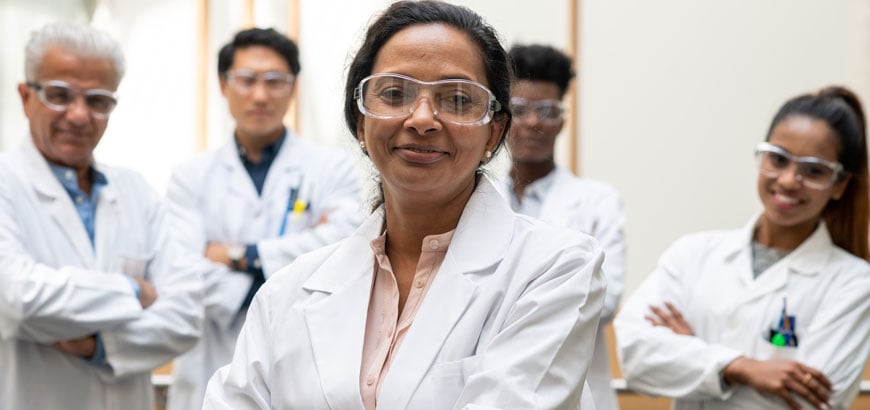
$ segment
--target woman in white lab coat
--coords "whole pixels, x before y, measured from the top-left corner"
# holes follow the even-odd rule
[[[508,107],[511,74],[505,52],[492,29],[470,10],[443,2],[395,2],[372,24],[348,72],[345,107],[347,125],[379,173],[382,202],[357,231],[346,240],[298,258],[292,265],[271,277],[253,300],[231,364],[218,371],[208,385],[205,407],[209,409],[290,408],[323,409],[578,408],[604,298],[601,249],[592,237],[542,224],[514,214],[490,181],[477,170],[501,145],[511,120]]]
[[[740,230],[698,233],[678,240],[662,256],[658,267],[631,297],[615,320],[620,355],[628,387],[640,392],[675,398],[676,409],[756,408],[847,408],[858,392],[861,372],[870,348],[870,265],[868,261],[868,172],[864,114],[854,93],[834,86],[811,95],[798,96],[786,102],[774,118],[765,142],[756,147],[759,164],[758,191],[765,210]]]

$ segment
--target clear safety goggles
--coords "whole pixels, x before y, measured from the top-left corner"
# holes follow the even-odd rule
[[[844,172],[842,164],[815,157],[805,156],[795,156],[778,146],[763,141],[757,147],[755,152],[758,162],[760,173],[771,178],[777,178],[782,174],[789,171],[794,163],[796,169],[794,178],[808,188],[823,190],[831,187]]]
[[[449,79],[430,82],[426,82],[404,75],[388,73],[370,75],[361,81],[353,93],[360,112],[367,116],[384,119],[405,117],[413,113],[420,103],[420,98],[425,98],[435,116],[444,121],[462,125],[479,125],[489,123],[494,113],[500,111],[502,107],[490,90],[480,83],[462,79]]]
[[[61,112],[65,112],[71,104],[73,104],[80,95],[84,98],[85,105],[93,116],[99,118],[107,118],[117,104],[117,95],[112,91],[101,89],[87,89],[85,90],[75,87],[64,81],[56,80],[48,80],[43,82],[27,82],[27,85],[35,90],[38,97],[43,104],[48,108],[54,111]]]
[[[529,100],[518,97],[511,98],[511,109],[514,121],[521,122],[531,119],[545,124],[552,125],[561,123],[564,111],[560,101],[548,99],[546,100]]]
[[[290,92],[295,78],[292,74],[278,71],[273,71],[258,73],[249,69],[239,69],[228,71],[225,75],[228,83],[235,92],[241,95],[249,95],[258,82],[262,82],[265,89],[268,94],[273,97],[278,98],[287,96]]]

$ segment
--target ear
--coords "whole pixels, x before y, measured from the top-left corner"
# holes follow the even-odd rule
[[[219,78],[219,82],[221,93],[225,98],[227,97],[228,87],[228,85],[225,74],[220,74],[218,76]]]
[[[504,134],[507,122],[507,115],[501,116],[498,120],[494,119],[490,123],[490,135],[487,142],[486,147],[487,150],[494,151],[497,146],[498,146],[501,139],[506,138]]]
[[[356,136],[359,144],[361,144],[365,142],[364,116],[358,114],[357,118],[356,129]],[[366,150],[362,150],[364,155],[368,155],[368,152]]]
[[[33,98],[32,90],[27,84],[23,83],[18,83],[17,90],[21,99],[23,108],[26,116],[30,119],[30,107],[29,102],[31,98]]]
[[[847,176],[839,181],[833,186],[832,191],[831,198],[834,200],[840,200],[844,194],[847,187],[852,177],[851,175],[847,175]]]

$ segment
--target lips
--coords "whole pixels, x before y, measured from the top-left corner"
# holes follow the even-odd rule
[[[770,192],[774,203],[778,208],[785,209],[791,209],[801,204],[802,202],[799,198],[792,196],[779,192]]]
[[[448,155],[447,151],[435,147],[412,144],[396,146],[394,149],[398,156],[408,162],[422,164],[430,164],[435,162]]]

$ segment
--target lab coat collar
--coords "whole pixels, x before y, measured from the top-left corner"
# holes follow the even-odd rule
[[[752,273],[751,244],[758,219],[761,215],[756,215],[739,231],[727,238],[723,248],[726,250],[725,258],[733,264],[737,264],[741,282],[748,292],[741,297],[739,303],[761,296],[782,288],[787,284],[789,274],[797,274],[810,276],[820,274],[828,262],[832,254],[834,246],[824,221],[820,222],[816,229],[804,242],[758,277],[754,278]]]
[[[426,324],[411,327],[381,388],[379,407],[404,409],[441,349],[441,343],[448,335],[473,299],[477,286],[466,274],[478,272],[499,262],[511,240],[513,229],[513,213],[488,179],[483,177],[466,205],[444,260],[415,318],[415,322]],[[308,291],[329,293],[326,297],[304,308],[306,320],[319,374],[331,408],[361,408],[362,404],[358,389],[353,389],[354,394],[348,394],[348,389],[334,386],[358,385],[367,311],[371,290],[374,261],[369,242],[383,232],[384,212],[382,206],[365,220],[358,230],[338,246],[333,254],[312,275],[302,286]]]
[[[232,141],[220,148],[218,155],[225,167],[229,170],[230,179],[226,188],[236,196],[240,196],[255,204],[261,198],[270,197],[272,191],[276,189],[284,189],[286,186],[275,186],[277,180],[285,185],[287,181],[293,179],[283,175],[277,178],[275,175],[298,173],[296,187],[302,183],[301,178],[300,165],[306,162],[305,153],[299,149],[300,143],[290,128],[286,128],[286,133],[284,141],[270,167],[263,185],[262,195],[258,194],[252,181],[240,158],[236,142]]]
[[[32,139],[29,135],[21,147],[21,156],[26,175],[30,175],[34,188],[43,200],[49,213],[76,249],[84,265],[82,266],[93,266],[95,259],[95,250],[91,247],[88,235],[68,194],[51,170],[48,162],[33,144]],[[110,179],[108,184],[101,190],[97,205],[98,213],[102,211],[101,204],[111,204],[115,209],[118,194]],[[92,163],[92,167],[101,173],[108,174],[102,165]],[[101,236],[97,236],[95,243],[98,247]],[[100,227],[98,222],[97,228],[99,232]]]

